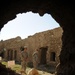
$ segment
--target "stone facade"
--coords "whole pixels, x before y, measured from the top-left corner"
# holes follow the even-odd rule
[[[75,12],[75,6],[74,1],[68,1],[68,2],[64,0],[61,1],[57,0],[10,0],[12,1],[8,0],[1,0],[0,5],[1,8],[0,9],[1,10],[0,13],[0,31],[4,25],[9,21],[15,19],[17,14],[21,13],[25,13],[30,11],[34,13],[38,13],[41,17],[42,16],[47,13],[48,14],[52,16],[59,24],[63,29],[62,42],[62,47],[60,55],[60,64],[57,71],[57,75],[61,75],[59,74],[66,75],[75,75],[75,14],[74,16]],[[2,72],[0,69],[0,74],[3,75],[1,74]],[[1,70],[1,65],[0,68]],[[5,73],[4,75],[6,75]]]
[[[39,58],[40,64],[44,64],[55,65],[59,62],[59,56],[61,49],[62,43],[61,39],[62,33],[63,32],[61,27],[60,27],[58,28],[57,28],[50,30],[45,31],[37,33],[31,36],[28,36],[28,38],[22,39],[18,36],[18,37],[10,39],[3,41],[3,39],[0,43],[0,50],[1,52],[4,48],[5,50],[3,55],[2,55],[5,60],[14,60],[19,62],[20,60],[20,48],[21,46],[25,46],[25,44],[28,48],[29,56],[29,62],[32,62],[32,56],[33,52],[37,49],[39,49]]]

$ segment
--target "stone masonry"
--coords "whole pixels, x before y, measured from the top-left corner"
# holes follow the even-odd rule
[[[56,65],[59,63],[59,57],[61,49],[62,43],[61,39],[62,33],[63,32],[61,27],[60,27],[50,30],[45,31],[37,33],[31,36],[28,36],[28,38],[22,39],[18,36],[19,37],[9,39],[4,41],[2,40],[0,41],[0,54],[3,58],[5,60],[15,60],[16,62],[20,62],[20,47],[25,46],[25,44],[28,48],[29,56],[29,62],[32,62],[32,53],[37,49],[39,49],[39,58],[40,64]],[[2,51],[2,50],[6,50],[2,53],[4,54],[1,53]]]

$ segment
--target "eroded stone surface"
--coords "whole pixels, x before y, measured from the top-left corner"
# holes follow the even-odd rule
[[[30,11],[34,12],[35,13],[39,13],[41,16],[46,13],[51,14],[54,19],[58,22],[63,29],[64,33],[63,32],[62,42],[63,40],[62,50],[60,56],[60,61],[61,65],[60,65],[59,69],[64,72],[62,75],[75,75],[75,67],[72,67],[75,65],[72,63],[75,63],[74,59],[75,60],[74,56],[75,54],[74,50],[75,52],[75,34],[74,36],[75,32],[75,14],[74,16],[75,12],[75,5],[72,0],[71,2],[67,1],[69,2],[62,0],[63,1],[56,0],[52,1],[54,0],[42,0],[44,1],[38,0],[30,0],[32,1],[28,0],[13,0],[15,1],[11,0],[12,1],[8,0],[4,1],[5,0],[1,0],[0,3],[0,29],[2,28],[4,24],[5,24],[10,20],[14,19],[16,16],[16,14],[20,13],[24,13]],[[62,66],[64,66],[64,69],[61,69]],[[72,68],[69,70],[66,68]],[[65,71],[62,70],[64,70],[65,68]],[[59,73],[58,75],[60,75]]]

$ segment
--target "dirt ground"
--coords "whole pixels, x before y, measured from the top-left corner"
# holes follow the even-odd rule
[[[21,74],[21,65],[17,64],[13,65],[12,67],[12,65],[10,66],[12,70],[13,70],[17,73],[21,75],[25,75],[26,74]],[[53,74],[50,72],[38,69],[37,70],[39,73],[39,75],[56,75],[54,74]],[[27,75],[28,75],[28,72],[33,68],[27,67],[26,71]],[[3,62],[3,64],[7,66],[7,62]],[[49,70],[50,70],[50,68],[46,69]],[[41,68],[44,69],[44,67]],[[52,69],[52,68],[51,67],[51,69]]]
[[[39,74],[40,75],[54,75],[56,74],[52,74],[45,71],[38,70]],[[27,75],[28,75],[28,71],[29,71],[33,68],[27,68],[26,71]],[[17,73],[21,74],[20,72],[19,70]],[[23,75],[24,75],[26,74],[22,74]]]

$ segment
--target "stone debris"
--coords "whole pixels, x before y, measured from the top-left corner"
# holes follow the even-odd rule
[[[13,68],[15,64],[15,61],[13,60],[7,62],[7,67],[9,68]]]

